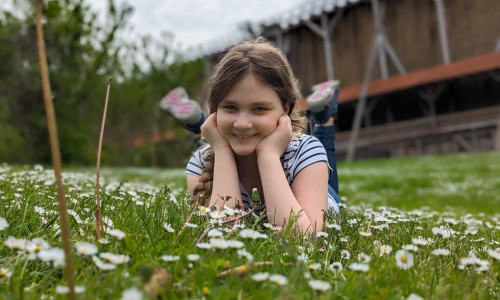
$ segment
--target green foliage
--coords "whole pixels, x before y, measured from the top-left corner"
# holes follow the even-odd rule
[[[137,150],[132,141],[138,137],[149,139],[155,127],[160,133],[172,128],[178,130],[177,141],[184,146],[181,154],[186,155],[191,149],[185,133],[168,117],[159,111],[158,102],[170,90],[179,85],[186,86],[193,96],[204,84],[202,61],[182,63],[179,54],[172,50],[173,36],[166,33],[160,42],[145,36],[139,45],[125,39],[132,8],[126,5],[118,6],[110,0],[104,24],[83,0],[49,1],[43,12],[44,18],[44,34],[53,98],[56,114],[62,158],[65,164],[78,165],[94,165],[108,79],[114,79],[111,90],[105,132],[105,144],[102,164],[123,165],[133,165]],[[42,94],[35,27],[32,8],[25,2],[15,2],[18,14],[7,12],[0,13],[0,62],[0,119],[0,125],[6,134],[1,136],[0,160],[15,163],[50,163],[50,149]],[[172,162],[157,160],[167,165]],[[159,158],[166,153],[156,153]],[[149,158],[148,165],[155,158]]]

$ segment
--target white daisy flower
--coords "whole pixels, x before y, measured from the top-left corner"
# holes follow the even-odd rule
[[[278,274],[273,274],[275,275],[271,275],[269,278],[270,281],[276,283],[278,285],[284,285],[288,284],[288,280],[285,276]]]
[[[269,273],[267,272],[263,272],[259,273],[256,273],[251,276],[251,278],[255,281],[259,282],[267,280],[269,277]]]
[[[342,250],[341,253],[341,259],[349,260],[351,256],[350,257],[350,252],[347,250]]]
[[[101,253],[99,256],[102,258],[106,259],[112,263],[116,265],[117,264],[121,264],[126,263],[130,261],[130,257],[126,255],[118,254],[114,254],[106,252],[105,253]]]
[[[436,249],[432,251],[431,254],[437,256],[446,256],[450,254],[450,251],[447,249]]]
[[[168,255],[164,255],[160,258],[163,260],[169,262],[178,261],[180,257],[178,256]]]
[[[58,285],[57,287],[56,285],[56,293],[65,295],[69,293],[69,287],[65,286]],[[75,293],[78,294],[83,293],[85,290],[86,289],[82,286],[75,286]]]
[[[254,239],[254,240],[260,238],[267,239],[268,237],[267,235],[251,229],[250,229],[247,228],[240,231],[239,236],[243,238]]]
[[[362,253],[359,253],[357,257],[359,262],[367,264],[371,261],[371,257],[370,256],[366,254],[361,252]]]
[[[219,231],[221,230],[215,229],[213,229],[209,231],[207,235],[209,237],[218,238],[222,238],[223,236],[223,232]]]
[[[397,266],[401,269],[408,269],[412,267],[414,263],[413,255],[410,251],[404,250],[398,250],[395,255],[396,262]]]
[[[308,283],[311,288],[318,291],[326,291],[330,289],[331,289],[331,287],[330,283],[324,281],[318,280],[312,280],[308,281]]]
[[[9,225],[6,219],[2,217],[0,217],[0,231],[2,231],[6,229]]]
[[[188,254],[187,257],[188,260],[191,261],[198,261],[200,259],[200,255],[196,254]]]
[[[114,270],[116,267],[116,265],[108,263],[106,263],[101,260],[96,256],[92,256],[92,259],[95,264],[99,269],[104,270]]]
[[[316,237],[319,238],[325,238],[329,236],[328,233],[321,231],[320,231],[316,233]]]
[[[380,248],[380,256],[387,255],[391,253],[392,249],[392,247],[388,245],[381,245]]]
[[[3,277],[10,278],[12,274],[12,272],[5,268],[0,268],[0,278]]]
[[[239,257],[245,257],[247,260],[252,261],[253,261],[253,255],[249,252],[244,249],[240,249],[236,251],[238,252],[237,253]]]
[[[163,223],[163,225],[164,229],[168,232],[175,232],[175,231],[172,226],[168,223]]]
[[[86,255],[93,255],[97,254],[98,250],[98,249],[94,244],[86,242],[76,242],[75,245],[76,248],[78,253]]]
[[[500,251],[491,249],[488,249],[487,252],[487,254],[491,257],[496,260],[500,260]]]
[[[52,262],[54,266],[54,267],[65,266],[65,254],[63,250],[64,249],[56,248],[51,248],[53,249],[41,250],[41,251],[37,253],[37,257],[41,260],[45,262]]]
[[[191,223],[187,222],[185,224],[186,227],[195,228],[199,226],[196,224]]]
[[[134,287],[124,290],[120,299],[121,300],[142,300],[143,298],[143,294],[141,291]]]
[[[343,267],[341,263],[339,262],[334,262],[328,266],[328,268],[330,271],[339,272],[343,270]]]
[[[372,235],[372,233],[370,232],[363,231],[359,231],[359,234],[363,236],[368,237]]]
[[[199,243],[195,246],[201,249],[210,249],[212,248],[212,244],[208,243]]]
[[[125,233],[118,229],[112,229],[107,232],[107,233],[112,236],[118,239],[119,240],[123,239],[125,237]]]
[[[369,270],[369,266],[368,264],[360,263],[353,263],[349,265],[348,268],[354,271],[363,272],[367,272]]]
[[[423,246],[428,245],[428,241],[425,239],[421,237],[417,237],[419,238],[412,238],[412,241],[413,245],[419,246]]]
[[[9,237],[8,239],[4,241],[4,245],[5,245],[11,249],[14,250],[24,251],[28,245],[29,241],[25,239],[18,239],[13,237]]]
[[[317,263],[311,263],[313,264],[309,264],[308,267],[309,270],[319,270],[321,268],[321,264]]]

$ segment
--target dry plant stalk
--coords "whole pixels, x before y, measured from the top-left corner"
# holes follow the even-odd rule
[[[60,220],[61,235],[65,257],[65,274],[69,290],[69,299],[76,299],[75,288],[74,274],[72,262],[70,234],[69,224],[62,177],[60,150],[54,108],[52,100],[49,75],[44,40],[42,22],[42,1],[35,1],[35,11],[37,38],[39,54],[43,92],[49,132],[52,157],[56,181],[59,214]]]
[[[107,94],[106,94],[104,110],[103,115],[100,135],[98,149],[97,157],[96,178],[96,206],[97,204],[96,212],[96,230],[97,238],[99,242],[99,246],[101,246],[101,231],[103,231],[103,223],[101,210],[100,199],[100,185],[99,181],[100,175],[100,162],[102,147],[103,136],[106,117],[110,88],[112,82],[112,78],[108,80]]]

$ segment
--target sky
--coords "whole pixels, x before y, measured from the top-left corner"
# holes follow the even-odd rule
[[[135,32],[141,35],[148,34],[159,39],[161,31],[168,31],[174,34],[174,40],[178,47],[185,49],[212,42],[238,33],[238,24],[247,20],[257,22],[277,16],[281,13],[299,5],[305,1],[316,1],[314,0],[146,0],[136,1],[114,0],[120,3],[126,2],[135,9],[130,20]],[[108,1],[102,0],[85,0],[103,16]]]

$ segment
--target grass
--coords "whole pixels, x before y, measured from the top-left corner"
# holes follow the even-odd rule
[[[405,299],[411,296],[429,299],[494,299],[500,296],[500,263],[498,259],[500,228],[500,163],[500,152],[339,163],[340,195],[346,197],[341,219],[328,218],[329,227],[318,237],[297,234],[287,227],[277,232],[267,227],[264,220],[253,217],[244,218],[235,225],[227,224],[211,232],[212,237],[222,235],[224,239],[204,238],[201,245],[211,249],[196,247],[198,239],[218,219],[198,208],[188,225],[183,229],[190,211],[190,204],[185,191],[184,170],[144,169],[102,169],[101,198],[103,202],[103,214],[109,228],[118,229],[126,235],[122,239],[106,234],[107,243],[93,256],[73,250],[77,284],[84,287],[79,299],[119,299],[130,293],[136,292],[146,299],[150,296],[171,299],[334,299],[338,298],[369,299]],[[58,231],[56,198],[53,171],[39,167],[17,167],[4,164],[0,169],[0,215],[9,223],[7,227],[0,225],[0,299],[64,299],[66,295],[56,291],[65,285],[62,268],[55,265],[60,257],[47,258],[46,254],[61,247]],[[71,170],[64,174],[73,243],[88,242],[97,247],[94,228],[95,189],[95,173],[91,170]],[[242,237],[243,227],[259,232],[261,237],[254,239]],[[124,255],[120,264],[110,262],[108,253]],[[310,280],[319,280],[326,292],[314,289]],[[442,256],[432,254],[435,249],[446,249],[450,254]],[[285,276],[273,280],[268,277],[274,274]],[[381,256],[383,247],[393,250]],[[264,277],[262,282],[252,277],[259,275]]]

